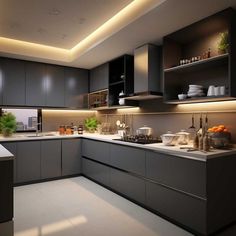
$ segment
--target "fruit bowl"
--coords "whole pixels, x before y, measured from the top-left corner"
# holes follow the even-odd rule
[[[231,137],[231,133],[228,130],[224,125],[218,125],[220,126],[215,126],[211,128],[208,129],[210,139],[210,143],[213,148],[220,149],[228,148],[230,144]]]
[[[231,134],[228,132],[221,132],[211,133],[211,132],[209,133],[210,139],[210,143],[212,147],[218,149],[222,149],[227,148],[230,144]]]

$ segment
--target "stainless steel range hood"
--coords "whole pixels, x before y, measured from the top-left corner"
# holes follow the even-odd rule
[[[124,99],[137,100],[143,100],[161,98],[163,95],[161,87],[162,65],[162,47],[149,44],[145,45],[135,49],[134,56],[134,93]]]

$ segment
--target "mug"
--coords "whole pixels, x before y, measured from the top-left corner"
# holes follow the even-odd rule
[[[214,95],[217,96],[221,95],[220,92],[220,88],[221,87],[218,86],[214,87]]]
[[[215,96],[215,86],[214,85],[210,85],[208,89],[207,96]]]
[[[225,95],[225,86],[220,86],[220,95]]]

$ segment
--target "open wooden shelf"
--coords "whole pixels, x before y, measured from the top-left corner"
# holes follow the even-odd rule
[[[226,54],[218,55],[210,58],[204,59],[194,62],[182,65],[177,66],[170,68],[164,70],[165,73],[172,72],[184,73],[187,72],[193,72],[197,70],[201,70],[205,68],[214,67],[220,65],[222,65],[228,63],[229,54],[227,52]]]
[[[165,103],[170,104],[186,104],[195,103],[210,102],[233,100],[235,100],[236,98],[235,98],[228,96],[208,96],[206,97],[199,97],[189,98],[181,100],[177,99],[171,100],[166,100]]]

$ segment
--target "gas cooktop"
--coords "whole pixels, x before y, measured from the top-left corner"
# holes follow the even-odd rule
[[[130,136],[125,136],[119,139],[112,139],[114,140],[126,142],[141,144],[147,144],[158,143],[162,142],[161,139],[155,138],[153,136],[141,135],[128,135]]]

